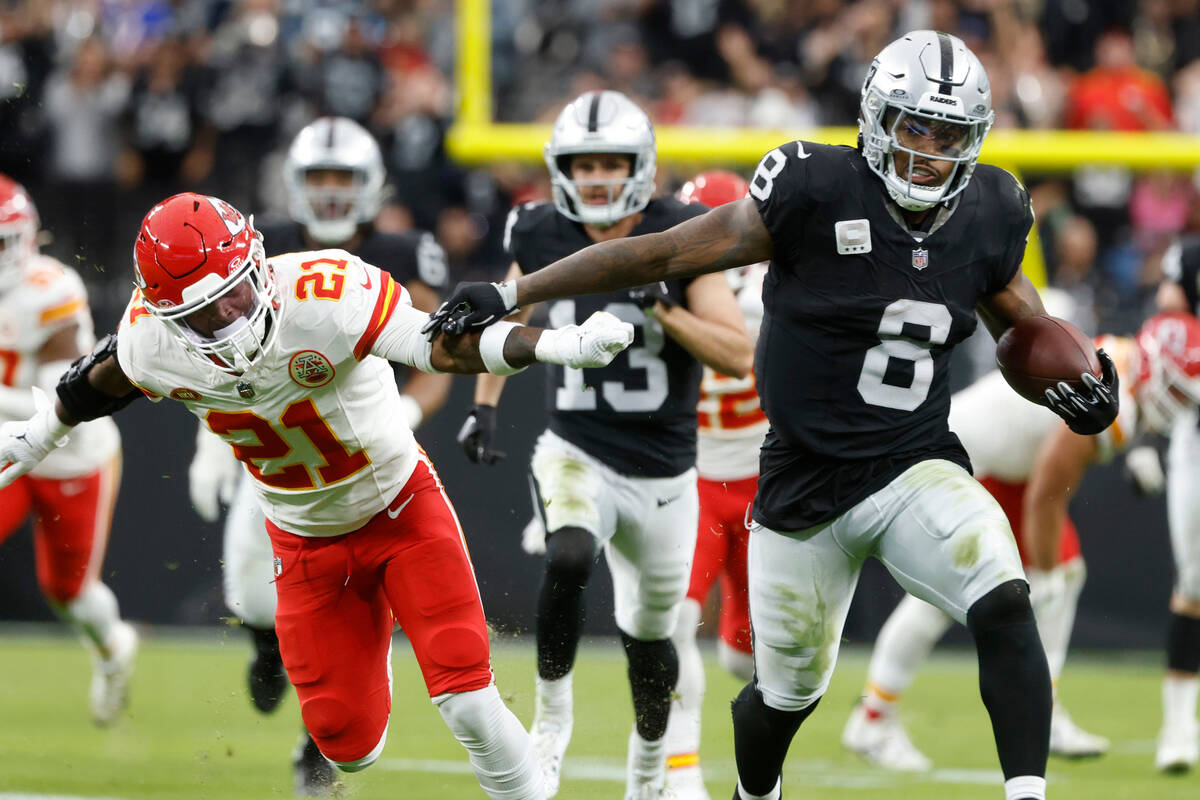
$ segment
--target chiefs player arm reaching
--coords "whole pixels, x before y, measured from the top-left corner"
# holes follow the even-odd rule
[[[633,341],[632,326],[600,311],[582,324],[551,330],[506,323],[494,336],[485,331],[475,331],[465,336],[441,337],[431,344],[416,332],[429,317],[410,307],[397,313],[372,348],[372,354],[418,367],[427,363],[432,371],[470,374],[488,371],[509,375],[538,361],[576,366],[602,366]],[[0,489],[33,468],[62,441],[73,425],[115,413],[141,394],[140,390],[126,377],[117,360],[117,335],[108,335],[89,354],[77,360],[61,378],[57,388],[58,400],[53,406],[42,398],[35,414],[27,420],[0,425]]]

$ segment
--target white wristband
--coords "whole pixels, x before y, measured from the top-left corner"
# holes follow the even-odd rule
[[[493,284],[496,288],[501,298],[505,305],[507,311],[511,312],[517,308],[517,289],[515,281],[506,281]]]
[[[504,346],[511,331],[520,326],[516,323],[501,321],[490,326],[484,330],[479,339],[479,350],[480,356],[488,372],[492,374],[504,376],[513,374],[522,371],[525,367],[514,367],[508,364],[503,355]]]
[[[409,429],[415,431],[418,427],[423,419],[423,413],[420,404],[415,398],[408,394],[401,394],[399,399],[401,407],[400,413]]]

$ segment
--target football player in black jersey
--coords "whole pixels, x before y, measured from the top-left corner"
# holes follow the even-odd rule
[[[345,250],[388,272],[409,291],[415,308],[432,312],[448,277],[444,253],[429,232],[385,233],[373,228],[384,194],[385,170],[380,149],[371,134],[350,118],[322,117],[303,128],[290,145],[284,167],[284,182],[288,191],[291,220],[260,225],[268,257],[291,252],[333,248]],[[189,471],[189,488],[194,507],[208,522],[218,519],[222,500],[229,505],[223,540],[223,572],[226,603],[251,635],[256,650],[247,675],[253,705],[265,714],[275,710],[288,685],[274,628],[276,595],[272,582],[272,553],[263,518],[249,480],[226,444],[199,426],[196,455]],[[424,417],[442,407],[450,388],[450,374],[433,374],[393,365],[405,380],[401,397],[408,426],[415,430]],[[335,774],[306,732],[294,755],[296,788],[300,794],[325,793],[331,786]]]
[[[556,301],[549,308],[550,325],[562,326],[604,309],[635,326],[636,338],[629,351],[601,370],[552,369],[548,374],[549,429],[538,440],[531,467],[543,531],[531,549],[546,552],[546,570],[537,613],[538,671],[533,741],[551,796],[557,791],[562,759],[572,731],[572,670],[583,621],[583,593],[600,547],[604,548],[614,584],[615,612],[627,655],[637,724],[629,739],[627,798],[658,798],[665,778],[664,734],[679,662],[671,639],[688,583],[698,520],[696,473],[697,404],[702,362],[725,374],[744,376],[751,370],[752,348],[737,302],[722,274],[666,280],[634,290],[609,291]],[[653,199],[656,158],[654,135],[649,118],[622,93],[607,91],[582,94],[560,113],[545,151],[555,201],[518,206],[509,216],[505,240],[513,259],[510,281],[597,242],[665,230],[706,210],[668,197]],[[491,464],[500,456],[491,446],[504,377],[478,381],[474,407],[458,438],[470,460]]]
[[[1166,483],[1169,525],[1176,579],[1170,602],[1171,619],[1167,647],[1168,669],[1162,692],[1163,722],[1156,753],[1156,768],[1166,772],[1185,772],[1194,767],[1200,757],[1200,723],[1197,719],[1197,702],[1200,695],[1200,494],[1196,489],[1200,481],[1200,428],[1190,422],[1175,426],[1171,432]],[[1158,291],[1158,305],[1165,310],[1178,310],[1200,315],[1200,236],[1181,237],[1163,256],[1162,269],[1165,280]],[[1157,453],[1140,447],[1130,453],[1130,458],[1149,456],[1157,461]]]
[[[862,91],[858,148],[791,142],[764,155],[751,182],[751,199],[727,204],[665,232],[597,244],[516,282],[460,285],[428,326],[454,335],[534,302],[711,272],[770,259],[755,373],[771,428],[764,443],[749,549],[749,580],[756,676],[732,705],[740,799],[780,797],[782,764],[792,737],[827,688],[860,566],[869,555],[881,560],[906,590],[967,623],[978,649],[981,694],[992,720],[1008,800],[1044,799],[1051,702],[1050,679],[1011,530],[998,505],[969,473],[969,460],[948,425],[950,350],[975,329],[977,312],[996,339],[1018,319],[1044,312],[1040,298],[1019,268],[1033,216],[1026,191],[1008,172],[975,163],[993,117],[989,84],[980,61],[959,39],[932,31],[914,31],[883,48],[869,68]],[[1110,425],[1119,410],[1113,361],[1101,352],[1102,381],[1085,374],[1078,392],[1064,383],[1053,407],[1078,434],[1095,434]]]

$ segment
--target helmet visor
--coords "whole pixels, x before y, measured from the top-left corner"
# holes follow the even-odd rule
[[[982,122],[963,123],[936,117],[905,109],[890,111],[891,122],[889,128],[895,148],[913,155],[928,159],[956,162],[968,161],[976,156],[986,128]]]

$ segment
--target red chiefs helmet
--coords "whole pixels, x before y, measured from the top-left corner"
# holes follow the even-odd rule
[[[0,289],[15,281],[17,272],[26,259],[37,251],[36,238],[39,223],[36,209],[25,189],[7,176],[0,174]]]
[[[700,174],[684,184],[677,193],[678,199],[685,203],[701,203],[712,208],[747,197],[750,188],[746,181],[735,173],[723,170],[711,170]]]
[[[1135,390],[1142,418],[1148,427],[1160,433],[1168,432],[1174,423],[1183,413],[1200,405],[1200,322],[1192,314],[1181,312],[1164,312],[1149,318],[1138,332],[1136,340],[1143,359]]]
[[[134,246],[135,280],[147,310],[162,321],[182,344],[226,372],[241,373],[262,355],[275,328],[274,316],[277,305],[273,273],[267,264],[260,234],[246,217],[225,201],[199,193],[176,194],[152,208],[143,221]],[[188,325],[188,317],[226,296],[245,306],[243,316],[219,329],[204,334]]]

